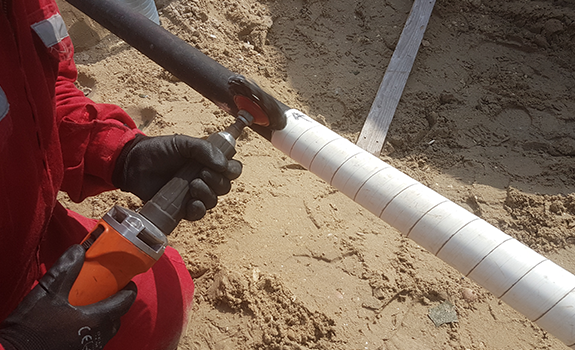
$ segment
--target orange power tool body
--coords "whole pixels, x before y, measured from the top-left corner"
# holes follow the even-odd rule
[[[148,270],[162,255],[168,242],[167,237],[175,228],[184,215],[185,205],[189,199],[189,182],[198,176],[197,171],[190,163],[182,169],[137,212],[118,206],[114,207],[100,219],[95,229],[83,240],[82,244],[86,250],[85,262],[69,294],[69,303],[76,306],[87,305],[105,299],[125,287],[133,277]],[[210,135],[207,140],[220,149],[229,160],[235,153],[235,141],[245,126],[252,125],[253,115],[241,110],[235,123],[223,131]]]

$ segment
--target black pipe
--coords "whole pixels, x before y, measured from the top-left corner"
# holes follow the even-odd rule
[[[282,129],[286,123],[284,112],[288,107],[265,92],[255,84],[232,72],[200,51],[139,13],[135,12],[114,0],[67,0],[68,2],[114,34],[158,64],[231,115],[236,116],[239,110],[234,99],[238,94],[248,97],[256,106],[247,106],[250,113],[262,110],[269,123],[267,126],[252,125],[251,128],[267,139],[271,140],[271,130]]]

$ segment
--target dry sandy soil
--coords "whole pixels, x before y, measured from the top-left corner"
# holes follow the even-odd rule
[[[564,345],[471,281],[387,225],[287,157],[250,129],[239,141],[237,158],[245,164],[244,172],[218,206],[199,222],[183,222],[169,240],[180,251],[196,283],[195,304],[187,333],[179,349],[411,349],[566,349]],[[575,5],[570,1],[438,0],[391,128],[381,158],[568,269],[575,272]],[[410,0],[157,0],[163,26],[233,71],[249,76],[284,103],[301,110],[351,141],[356,141],[412,5]],[[61,4],[76,50],[80,86],[94,101],[118,104],[126,109],[148,135],[180,133],[203,137],[228,125],[232,118],[117,38]],[[142,203],[125,193],[111,192],[75,205],[61,195],[67,205],[89,216],[99,217],[116,202],[135,209]],[[447,300],[454,304],[459,321],[436,327],[428,316],[429,309]]]

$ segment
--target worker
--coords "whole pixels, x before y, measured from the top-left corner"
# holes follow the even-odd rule
[[[76,203],[104,191],[118,188],[148,200],[185,162],[192,162],[202,175],[190,183],[192,198],[187,205],[186,219],[197,220],[216,205],[217,197],[230,191],[230,181],[241,174],[241,162],[227,160],[220,151],[206,141],[181,135],[149,137],[142,134],[127,114],[117,106],[94,103],[73,85],[78,74],[73,59],[73,46],[54,0],[0,0],[0,329],[0,350],[79,349],[175,349],[186,324],[192,301],[194,286],[183,260],[170,246],[151,270],[135,277],[125,288],[109,298],[91,305],[75,307],[68,304],[68,293],[82,265],[85,253],[79,243],[95,225],[95,221],[64,208],[57,200],[58,191],[64,191]]]

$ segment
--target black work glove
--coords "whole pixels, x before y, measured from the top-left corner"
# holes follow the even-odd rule
[[[200,175],[190,183],[190,190],[191,200],[186,205],[187,209],[185,218],[190,221],[202,218],[208,209],[215,207],[217,203],[217,196],[223,195],[229,192],[231,188],[231,180],[240,176],[242,169],[242,165],[239,161],[227,159],[220,150],[208,141],[183,135],[176,135],[152,137],[137,135],[135,139],[126,144],[116,162],[112,180],[114,185],[124,191],[131,192],[144,201],[150,200],[183,166],[189,162],[196,166]]]
[[[80,245],[74,245],[66,251],[18,306],[0,325],[0,342],[6,350],[29,350],[102,349],[107,342],[116,334],[120,326],[120,317],[127,312],[135,300],[137,292],[135,284],[131,282],[122,290],[105,300],[89,305],[78,307],[70,305],[67,298],[84,261],[85,251]]]

